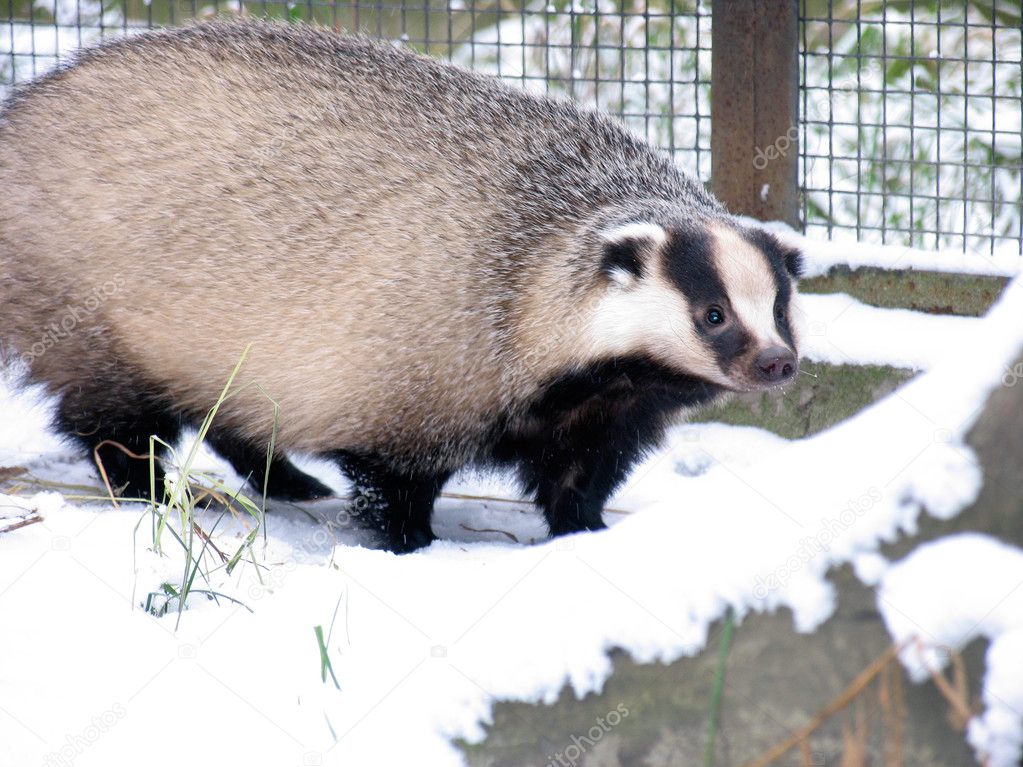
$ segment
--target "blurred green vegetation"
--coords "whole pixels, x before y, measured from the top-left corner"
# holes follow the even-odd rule
[[[799,291],[806,293],[846,293],[864,303],[885,308],[903,308],[935,314],[948,314],[968,316],[979,316],[985,314],[1000,295],[1008,280],[999,277],[884,270],[875,268],[861,268],[854,270],[844,267],[836,267],[827,276],[802,280]]]
[[[694,422],[706,421],[763,428],[788,439],[800,439],[844,421],[893,391],[912,377],[913,372],[884,366],[856,365],[832,365],[803,361],[800,366],[801,375],[781,393],[772,391],[737,395],[720,404],[705,408],[689,417]]]

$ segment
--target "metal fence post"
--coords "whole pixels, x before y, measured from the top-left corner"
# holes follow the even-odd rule
[[[799,154],[798,97],[798,0],[712,0],[712,76],[711,99],[712,129],[712,190],[732,212],[766,220],[779,220],[799,226],[798,164]]]

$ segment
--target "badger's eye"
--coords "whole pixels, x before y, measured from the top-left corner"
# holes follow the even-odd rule
[[[709,308],[706,314],[706,319],[707,323],[713,326],[718,326],[724,323],[725,319],[724,311],[718,306],[714,305]]]
[[[785,318],[785,307],[780,303],[776,303],[775,308],[775,316],[776,320],[780,321]]]

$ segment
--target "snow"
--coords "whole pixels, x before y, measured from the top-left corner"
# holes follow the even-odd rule
[[[940,647],[960,648],[977,636],[988,639],[981,713],[970,722],[968,741],[992,767],[1018,764],[1023,740],[1023,586],[1023,551],[983,536],[957,536],[921,547],[894,565],[878,553],[878,543],[914,533],[921,510],[946,519],[967,506],[980,489],[980,470],[963,439],[991,387],[1016,384],[1023,372],[1009,367],[1023,345],[1023,278],[1017,277],[988,318],[948,317],[868,307],[843,294],[801,298],[806,358],[834,364],[888,364],[923,372],[918,378],[872,408],[818,436],[793,443],[757,429],[710,424],[681,425],[611,501],[610,531],[544,543],[543,523],[530,505],[466,497],[443,499],[433,526],[443,540],[423,553],[401,558],[367,548],[374,536],[351,525],[336,501],[272,509],[255,565],[213,573],[210,586],[247,604],[192,602],[176,631],[174,614],[157,620],[138,608],[148,593],[180,576],[181,560],[149,550],[148,513],[141,505],[114,511],[106,504],[51,492],[0,496],[0,527],[38,512],[45,521],[0,535],[0,764],[120,764],[144,758],[155,765],[193,762],[200,741],[205,762],[276,764],[459,763],[451,737],[481,738],[494,699],[553,700],[566,681],[579,694],[599,689],[610,670],[606,650],[619,646],[641,661],[668,660],[702,651],[711,625],[730,605],[738,614],[791,607],[797,631],[812,631],[833,612],[835,595],[825,577],[829,568],[850,561],[862,582],[878,587],[879,605],[894,640],[911,641],[901,657],[918,680],[947,659]],[[565,43],[565,53],[523,45],[524,28],[515,19],[480,33],[472,58],[527,87],[542,89],[551,65],[570,82],[563,89],[593,103],[644,105],[669,101],[648,59],[599,85],[581,77],[592,71],[618,72],[619,48],[568,56],[571,28],[555,23],[552,41]],[[21,82],[46,70],[88,41],[131,31],[118,12],[91,0],[47,0],[57,24],[0,24],[0,79]],[[68,451],[46,428],[49,404],[32,391],[16,393],[10,370],[0,380],[0,466],[26,467],[33,478],[98,488],[89,462]],[[1015,244],[989,255],[808,239],[781,224],[772,224],[777,235],[806,250],[809,277],[836,266],[896,268],[1015,277],[1023,264]],[[993,110],[974,98],[965,116],[974,132],[984,130],[1018,154],[1019,111]],[[507,477],[461,476],[447,489],[454,494],[513,497]],[[312,627],[333,624],[328,649],[342,690],[322,683]],[[300,464],[343,493],[347,486],[334,467],[305,458]],[[698,123],[680,119],[669,126],[676,146],[695,146]],[[214,536],[225,551],[237,545],[246,529],[228,518]],[[621,20],[624,41],[652,34],[638,17]],[[242,485],[227,465],[204,451],[200,465]],[[680,62],[708,82],[709,50]],[[664,144],[663,121],[639,120],[629,125]],[[954,163],[942,169],[941,189],[959,189],[961,169]],[[1005,231],[1018,229],[1018,207],[1000,207]],[[1000,199],[1019,196],[1005,174],[996,174]],[[652,60],[654,69],[680,68],[679,52]],[[837,174],[834,190],[855,189],[857,176]],[[709,173],[709,153],[683,155]],[[873,205],[862,218],[880,222],[881,208]],[[200,520],[210,530],[217,518],[209,513]],[[839,140],[858,142],[855,129]]]
[[[445,538],[423,552],[401,557],[365,547],[372,537],[352,527],[336,501],[272,508],[253,563],[210,573],[210,587],[247,605],[193,598],[175,630],[177,615],[155,618],[138,608],[149,593],[180,577],[181,559],[152,552],[147,508],[78,500],[50,492],[13,502],[40,510],[44,521],[0,536],[0,690],[1,764],[121,764],[142,754],[154,766],[191,762],[201,741],[204,762],[271,764],[460,764],[452,738],[481,739],[494,700],[553,701],[566,683],[578,696],[601,688],[611,669],[607,650],[619,647],[641,662],[669,661],[704,650],[711,625],[732,608],[738,617],[788,606],[797,631],[811,632],[834,612],[836,595],[826,578],[829,568],[851,561],[858,575],[927,629],[929,636],[954,640],[971,631],[992,638],[984,684],[984,712],[971,723],[969,741],[998,767],[1019,752],[1020,649],[1017,596],[999,605],[996,597],[1021,581],[1022,552],[999,543],[998,557],[977,543],[962,559],[987,563],[975,572],[947,566],[959,552],[923,546],[906,561],[890,566],[878,552],[880,543],[914,533],[921,512],[949,519],[976,499],[982,480],[977,460],[963,440],[988,395],[1023,348],[1023,291],[1017,278],[983,319],[942,318],[864,307],[841,295],[810,298],[808,320],[827,322],[827,337],[809,341],[813,357],[864,362],[895,361],[924,371],[907,385],[843,423],[805,440],[789,441],[756,429],[694,423],[673,429],[665,447],[639,466],[611,506],[609,530],[545,542],[539,516],[525,504],[446,497],[439,506],[435,528]],[[47,406],[34,392],[15,394],[0,379],[0,465],[25,466],[35,478],[96,486],[88,462],[69,454],[45,429]],[[508,495],[505,477],[463,476],[447,489],[465,495]],[[322,680],[313,626],[322,626],[340,690]],[[236,549],[246,529],[227,517],[217,525],[214,539],[225,552]],[[335,470],[307,459],[304,464],[341,492],[343,481]],[[894,637],[918,636],[920,631],[885,614]],[[809,245],[813,262],[830,257],[826,243]],[[201,460],[239,483],[212,455]],[[198,520],[209,531],[218,519],[209,511]]]
[[[959,534],[921,546],[887,571],[878,593],[878,605],[893,637],[906,646],[901,655],[912,677],[920,682],[945,666],[949,650],[960,650],[979,636],[989,640],[986,656],[987,669],[983,691],[984,713],[971,721],[967,735],[980,762],[995,767],[1017,767],[1023,747],[1023,570],[1023,551],[981,534]]]
[[[931,271],[962,274],[1013,277],[1023,272],[1023,259],[1020,255],[1018,244],[997,246],[994,253],[979,251],[932,251],[897,245],[873,245],[857,242],[849,233],[839,233],[834,240],[824,242],[806,237],[782,222],[764,223],[745,217],[746,224],[765,228],[773,232],[783,241],[799,248],[805,248],[810,256],[806,261],[805,277],[821,276],[834,266],[846,266],[851,268],[874,267],[890,270],[894,269]]]
[[[982,322],[980,318],[929,314],[900,309],[883,309],[866,305],[845,294],[800,295],[799,306],[804,316],[804,356],[812,360],[837,364],[865,364],[888,365],[919,370],[929,369],[947,356],[950,349],[966,344],[979,332]],[[886,343],[877,343],[878,338],[888,339]]]

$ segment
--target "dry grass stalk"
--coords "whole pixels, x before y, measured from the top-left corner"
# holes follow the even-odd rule
[[[842,723],[843,753],[841,767],[864,767],[868,762],[868,746],[870,730],[866,696],[872,682],[876,682],[876,697],[881,713],[882,760],[885,767],[902,767],[904,760],[903,746],[905,734],[906,707],[901,665],[897,662],[901,647],[893,644],[865,668],[842,693],[813,716],[809,723],[749,763],[744,767],[766,767],[798,747],[801,753],[803,766],[813,765],[810,738],[827,720],[853,706],[852,713]],[[952,668],[951,680],[938,670],[928,669],[935,686],[950,706],[949,721],[958,731],[964,731],[975,712],[970,703],[966,670],[961,656],[956,652],[948,650]],[[915,638],[912,642],[922,651],[924,644]]]

